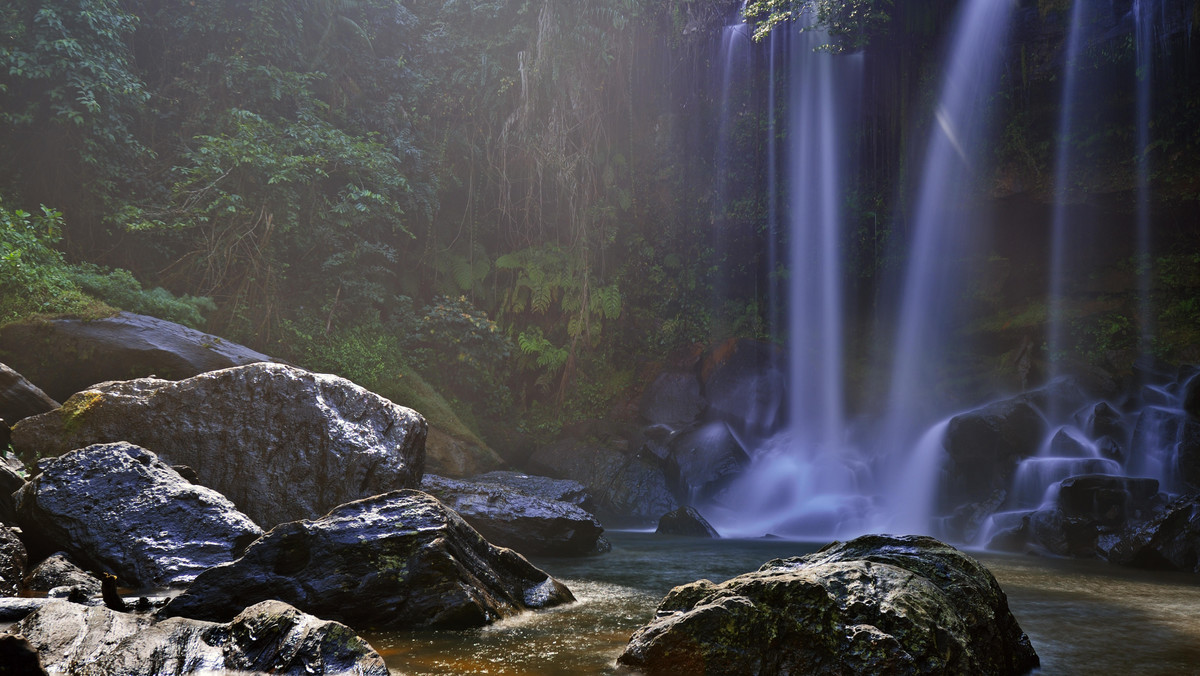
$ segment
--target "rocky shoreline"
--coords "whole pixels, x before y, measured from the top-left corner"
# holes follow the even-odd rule
[[[522,556],[596,556],[609,551],[601,520],[660,522],[660,534],[719,537],[695,506],[721,492],[749,461],[738,439],[778,427],[782,393],[762,351],[751,344],[663,373],[645,390],[639,405],[643,427],[598,424],[530,454],[522,468],[546,473],[492,472],[468,479],[425,473],[427,424],[421,415],[342,379],[260,359],[206,371],[209,362],[194,358],[196,372],[93,383],[57,402],[13,369],[0,367],[0,410],[16,454],[0,465],[0,621],[16,622],[0,644],[0,662],[34,656],[48,673],[187,673],[227,669],[279,673],[387,673],[380,656],[356,635],[382,629],[460,629],[575,600],[570,590]],[[757,646],[754,674],[802,667],[815,673],[893,669],[898,673],[925,673],[937,665],[983,673],[1025,673],[1037,660],[986,569],[933,538],[865,537],[799,560],[771,562],[758,572],[717,585],[704,581],[671,591],[654,619],[635,635],[620,662],[648,673],[744,673],[747,637],[721,626],[757,627],[780,639]],[[994,547],[1096,556],[1131,565],[1196,569],[1197,498],[1167,500],[1156,485],[1080,476],[1062,484],[1059,511],[1047,518],[1036,513],[993,535]],[[1005,505],[1004,488],[1036,437],[1047,432],[1046,402],[1063,393],[1036,391],[959,416],[945,442],[952,463],[994,465],[987,475],[948,471],[944,493],[959,503],[943,521],[950,538],[974,537]],[[1095,404],[1085,426],[1119,449],[1137,446],[1129,415]],[[848,640],[802,656],[785,649],[831,613],[845,613],[835,634]],[[83,349],[112,373],[149,376],[154,363],[135,356]],[[928,598],[912,600],[891,581],[918,573],[928,579]],[[189,349],[243,354],[237,346],[197,333]],[[965,630],[928,645],[928,632],[951,625]],[[1174,388],[1181,399],[1195,400],[1194,379]],[[680,650],[697,664],[680,672]],[[793,603],[812,596],[801,612]]]

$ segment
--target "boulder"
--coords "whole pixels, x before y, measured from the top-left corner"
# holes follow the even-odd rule
[[[24,478],[5,462],[0,462],[0,524],[16,525],[14,506],[12,497],[15,492],[21,489],[26,483]]]
[[[1066,478],[1059,485],[1058,504],[1065,516],[1086,518],[1110,528],[1120,527],[1128,521],[1144,521],[1152,515],[1152,511],[1158,506],[1159,482],[1152,478],[1139,478],[1099,474],[1088,474]]]
[[[661,464],[652,454],[631,454],[623,452],[610,443],[566,439],[540,448],[529,458],[528,469],[532,472],[557,478],[573,480],[583,484],[596,501],[596,512],[606,523],[610,520],[651,524],[662,514],[678,507],[678,502],[669,488]]]
[[[24,578],[24,586],[28,591],[49,592],[56,589],[78,589],[83,596],[92,597],[100,595],[102,582],[73,563],[65,552],[57,552],[40,563]]]
[[[720,538],[719,534],[695,507],[687,506],[672,511],[662,516],[659,521],[656,531],[656,535],[670,535],[709,538]]]
[[[718,584],[705,580],[674,588],[659,605],[655,619],[635,633],[617,662],[646,674],[696,674],[717,675],[919,673],[1024,674],[1039,665],[1038,657],[1008,608],[1006,596],[989,571],[974,559],[929,537],[868,535],[846,543],[835,542],[813,555],[769,561],[758,570]]]
[[[25,418],[47,412],[56,408],[60,405],[20,374],[4,364],[0,362],[0,418],[10,426]]]
[[[159,613],[221,622],[227,620],[248,604],[267,599],[280,599],[316,616],[338,620],[358,629],[457,629],[483,625],[528,609],[550,607],[575,600],[568,589],[512,550],[494,547],[460,517],[435,498],[419,491],[402,490],[342,505],[320,519],[279,525],[249,547],[239,560],[207,570]]]
[[[1200,419],[1189,416],[1183,423],[1175,453],[1174,464],[1175,473],[1179,480],[1183,482],[1193,490],[1200,490]]]
[[[1177,498],[1152,519],[1126,532],[1108,554],[1108,559],[1114,563],[1148,569],[1200,572],[1200,493]]]
[[[984,500],[958,506],[943,522],[946,537],[958,541],[970,543],[975,541],[990,517],[997,512],[1004,503],[1008,495],[1007,491],[998,488]]]
[[[204,374],[178,382],[154,379],[104,383],[70,397],[59,410],[21,421],[14,430],[14,447],[27,457],[56,455],[92,444],[125,440],[151,450],[168,462],[193,467],[201,483],[224,494],[257,523],[266,527],[302,518],[314,518],[343,503],[400,488],[417,486],[423,473],[426,420],[415,411],[397,405],[341,378],[274,363],[258,363]]]
[[[1096,446],[1099,453],[1102,458],[1109,459],[1122,464],[1126,461],[1127,457],[1124,449],[1119,441],[1110,436],[1104,436],[1096,441]]]
[[[35,648],[22,636],[17,634],[0,635],[0,676],[45,676],[46,673],[41,663]]]
[[[14,531],[4,525],[0,525],[0,596],[16,596],[21,590],[21,585],[28,561],[26,549],[22,541]]]
[[[785,398],[787,378],[782,353],[778,347],[768,343],[747,339],[730,339],[711,350],[702,360],[700,375],[703,395],[709,403],[707,418],[725,422],[740,432],[760,436],[768,436],[782,429],[786,422],[786,403]]]
[[[700,392],[700,383],[694,372],[688,372],[666,372],[659,374],[643,393],[638,406],[638,411],[641,417],[651,424],[662,424],[676,426],[688,426],[698,421],[709,405]]]
[[[60,401],[96,383],[113,380],[125,380],[152,376],[172,380],[187,378],[204,372],[271,360],[268,356],[231,342],[167,321],[147,316],[123,312],[113,317],[89,320],[79,319],[32,320],[13,323],[0,327],[0,359],[40,386],[52,397]]]
[[[129,443],[98,444],[69,453],[54,460],[16,495],[17,518],[29,541],[50,551],[65,550],[97,570],[108,572],[137,586],[167,586],[187,583],[206,568],[233,560],[247,544],[262,535],[261,529],[216,491],[189,483],[149,451]]]
[[[491,543],[516,550],[527,555],[576,556],[594,554],[607,549],[601,542],[602,527],[596,518],[576,505],[567,502],[547,500],[498,484],[450,479],[428,474],[422,480],[421,489],[437,498],[456,512]]]
[[[1147,406],[1138,414],[1130,444],[1126,468],[1131,474],[1161,476],[1170,470],[1171,450],[1179,440],[1181,429],[1186,421],[1186,416],[1176,409],[1156,406]]]
[[[1067,428],[1063,427],[1058,430],[1051,439],[1049,449],[1049,456],[1062,457],[1081,458],[1091,455],[1089,449],[1080,441],[1067,431]]]
[[[1188,380],[1184,386],[1182,394],[1182,405],[1185,412],[1191,417],[1200,419],[1200,375],[1194,375]]]
[[[1128,433],[1124,425],[1121,413],[1108,403],[1103,401],[1095,404],[1088,414],[1085,429],[1091,439],[1098,439],[1106,436],[1119,440],[1128,438]]]
[[[226,625],[179,618],[153,623],[149,617],[116,612],[102,607],[86,607],[58,600],[42,607],[13,627],[30,641],[49,672],[89,676],[171,676],[188,673],[265,673],[304,676],[311,674],[370,676],[385,676],[388,672],[381,656],[345,625],[316,618],[278,601],[265,601],[244,609]]]
[[[954,417],[949,422],[943,442],[947,455],[945,500],[953,505],[986,500],[994,491],[1008,489],[1014,472],[1021,459],[1036,455],[1040,443],[1046,432],[1046,421],[1034,405],[1025,396],[1000,401]]]
[[[681,434],[672,441],[665,469],[666,475],[678,496],[686,496],[690,500],[707,501],[717,496],[731,482],[740,475],[750,461],[749,455],[724,422],[713,422],[694,430]]]

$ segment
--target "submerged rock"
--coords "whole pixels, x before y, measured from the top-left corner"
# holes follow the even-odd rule
[[[94,567],[140,586],[167,586],[189,582],[206,568],[233,560],[245,546],[262,534],[261,529],[216,491],[189,483],[148,450],[126,443],[96,445],[71,452],[48,463],[43,471],[16,495],[17,516],[26,535],[49,551],[66,550]]]
[[[717,584],[704,580],[673,589],[660,604],[654,620],[636,632],[617,662],[647,674],[763,675],[772,674],[1025,674],[1040,664],[1036,653],[1009,610],[1005,594],[985,567],[957,550],[929,537],[872,535],[830,545],[813,555],[770,561],[757,571]]]
[[[216,621],[227,620],[249,603],[272,598],[283,600],[308,613],[340,621],[359,629],[462,628],[480,626],[527,609],[549,607],[575,600],[568,589],[512,550],[494,547],[450,509],[428,494],[407,489],[343,505],[318,520],[279,525],[249,547],[239,560],[205,571],[160,613]]]
[[[370,676],[385,676],[388,672],[381,656],[345,625],[316,618],[278,601],[265,601],[244,609],[226,625],[179,618],[153,623],[149,617],[116,612],[103,607],[86,607],[62,601],[48,603],[12,628],[26,637],[50,672],[84,676],[172,676],[191,673],[265,673],[304,676],[311,674]]]
[[[193,468],[202,484],[223,493],[254,521],[265,527],[298,519],[316,517],[345,502],[419,484],[424,468],[425,419],[413,410],[401,407],[344,379],[274,363],[259,363],[204,374],[178,382],[155,379],[103,383],[71,397],[56,411],[24,420],[14,430],[14,447],[26,457],[54,456],[95,443],[127,441],[151,450],[170,463]]]
[[[124,380],[152,376],[172,380],[187,378],[205,372],[258,362],[270,361],[270,357],[229,341],[171,322],[143,315],[122,312],[113,317],[97,319],[71,319],[33,320],[12,323],[0,328],[0,358],[37,384],[51,396],[60,401],[96,383],[113,380]]]
[[[489,541],[499,546],[508,547],[527,555],[578,556],[608,551],[607,542],[602,539],[603,528],[593,515],[568,502],[547,500],[496,484],[450,479],[426,474],[421,483],[422,490],[436,497],[456,512]]]
[[[25,418],[47,412],[56,408],[60,405],[20,374],[4,364],[0,362],[0,418],[10,426]],[[4,448],[0,443],[0,451]]]
[[[719,538],[719,534],[703,516],[694,507],[686,506],[672,511],[662,516],[659,521],[656,531],[656,535],[672,535],[696,537]]]

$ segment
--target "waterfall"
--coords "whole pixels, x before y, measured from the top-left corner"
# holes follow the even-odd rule
[[[1135,0],[1133,12],[1136,27],[1135,36],[1137,60],[1136,75],[1137,80],[1136,143],[1135,151],[1137,155],[1136,182],[1137,199],[1136,206],[1137,247],[1136,255],[1138,280],[1138,351],[1140,355],[1149,354],[1153,330],[1150,304],[1152,259],[1151,244],[1151,224],[1149,179],[1150,125],[1153,68],[1154,34],[1152,16],[1155,3],[1145,0]]]
[[[769,256],[770,264],[787,263],[786,316],[778,321],[788,348],[788,429],[760,444],[746,473],[726,492],[724,508],[711,517],[726,532],[760,535],[765,532],[794,536],[824,535],[861,528],[868,510],[866,467],[846,445],[843,362],[844,316],[842,253],[844,226],[841,206],[847,187],[850,124],[861,78],[861,55],[832,55],[818,49],[829,38],[818,31],[778,30],[768,38],[770,76],[768,96],[768,228],[786,225],[786,251]],[[775,102],[786,101],[786,115],[778,119]]]
[[[961,6],[945,61],[947,65],[924,159],[901,296],[893,355],[887,408],[876,448],[885,475],[906,476],[910,465],[922,459],[920,438],[939,413],[925,407],[935,386],[939,368],[950,348],[957,317],[955,310],[965,279],[962,261],[972,246],[972,224],[966,208],[987,136],[988,98],[995,90],[1012,17],[1013,3],[1001,0],[970,0]],[[915,514],[905,507],[912,502],[911,487],[884,480],[880,482],[888,514],[906,514],[902,527],[912,531],[929,527],[929,514]]]
[[[1077,0],[1073,5],[1068,31],[1063,68],[1063,80],[1056,146],[1054,184],[1055,200],[1052,222],[1049,268],[1050,279],[1048,301],[1047,348],[1051,366],[1050,378],[1061,375],[1057,365],[1064,350],[1064,326],[1066,319],[1063,306],[1066,280],[1071,271],[1067,257],[1069,220],[1068,210],[1071,163],[1071,139],[1074,117],[1074,106],[1076,99],[1077,64],[1083,40],[1083,21],[1087,3]]]

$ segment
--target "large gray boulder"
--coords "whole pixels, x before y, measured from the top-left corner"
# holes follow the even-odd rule
[[[70,397],[58,410],[21,421],[13,431],[13,446],[25,457],[54,456],[95,443],[128,441],[153,451],[170,464],[183,464],[194,469],[201,483],[224,494],[257,523],[265,527],[302,518],[314,518],[343,503],[400,488],[417,487],[424,470],[425,419],[413,410],[397,405],[342,378],[275,363],[259,363],[202,374],[179,382],[153,379],[103,383]]]
[[[529,459],[527,465],[530,471],[556,478],[576,481],[584,485],[595,500],[597,514],[604,520],[620,520],[652,524],[662,514],[678,507],[679,503],[670,489],[660,461],[650,453],[640,454],[624,452],[610,443],[565,439],[558,442],[541,447]]]
[[[704,580],[673,589],[659,605],[655,619],[635,633],[617,662],[646,674],[764,675],[778,674],[1024,674],[1039,665],[1039,659],[1008,608],[1006,596],[988,570],[960,551],[927,537],[871,535],[832,545],[808,556],[770,561],[757,571],[717,584]]]
[[[279,525],[249,547],[239,560],[203,572],[186,591],[171,601],[159,614],[217,621],[226,621],[246,605],[264,599],[280,599],[314,615],[339,620],[357,629],[453,629],[480,626],[527,609],[549,607],[575,600],[568,589],[514,551],[493,546],[439,500],[420,491],[403,490],[342,505],[320,519]]]
[[[129,443],[98,444],[68,453],[46,464],[43,471],[16,495],[17,518],[28,538],[50,551],[65,550],[94,567],[139,586],[168,586],[188,583],[203,570],[235,559],[245,546],[262,535],[261,529],[216,491],[189,483],[149,451]]]
[[[750,463],[749,455],[727,425],[722,422],[712,422],[698,428],[678,435],[671,441],[664,471],[677,496],[700,501],[708,501],[718,496]]]
[[[494,471],[472,477],[473,482],[506,487],[527,495],[550,501],[570,503],[590,512],[595,511],[595,502],[586,487],[580,482],[568,479],[559,479],[513,471]]]
[[[0,327],[0,359],[34,382],[59,402],[97,382],[153,377],[175,380],[186,378],[205,372],[270,360],[268,356],[232,342],[167,321],[143,315],[122,312],[113,317],[98,319],[39,319],[13,323]]]
[[[666,372],[659,374],[643,393],[638,405],[638,411],[642,418],[652,424],[663,424],[677,426],[690,426],[698,420],[708,407],[708,402],[701,396],[699,380],[694,372]]]
[[[456,512],[489,541],[499,546],[512,548],[527,555],[578,556],[598,553],[611,548],[602,537],[603,528],[596,517],[574,504],[543,499],[502,485],[478,481],[465,481],[427,475],[422,480],[421,489],[437,498]]]
[[[357,676],[385,676],[389,673],[380,654],[345,625],[316,618],[278,601],[265,601],[244,609],[226,625],[179,618],[154,623],[150,617],[120,613],[101,607],[86,607],[63,601],[54,601],[45,605],[10,629],[23,635],[37,651],[48,672],[86,676],[172,676],[196,673],[265,673],[304,676],[315,674]]]
[[[25,418],[55,409],[60,405],[23,376],[4,364],[0,362],[0,419],[10,426]]]

